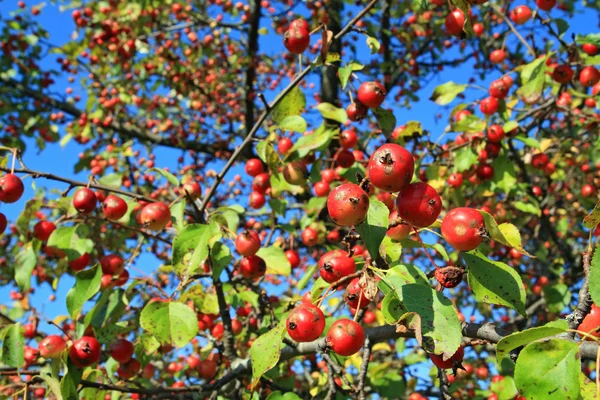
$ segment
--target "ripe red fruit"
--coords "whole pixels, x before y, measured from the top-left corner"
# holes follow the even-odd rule
[[[294,54],[301,54],[307,49],[310,44],[310,35],[308,30],[301,27],[289,28],[284,35],[284,44],[287,50]]]
[[[303,230],[301,237],[303,244],[310,247],[311,246],[315,246],[318,242],[318,232],[314,229],[310,227],[308,227]]]
[[[462,361],[464,357],[464,349],[461,345],[456,352],[447,360],[443,360],[442,356],[433,354],[429,354],[431,360],[434,365],[439,368],[445,369],[452,368],[456,366],[459,366]]]
[[[14,203],[20,199],[24,191],[24,186],[21,180],[17,175],[10,173],[0,177],[0,201],[7,203]]]
[[[2,213],[0,213],[0,234],[2,234],[6,229],[8,221],[7,220],[6,216]]]
[[[323,312],[315,305],[302,303],[291,311],[286,321],[287,332],[292,339],[297,342],[310,342],[316,340],[323,333],[325,326],[325,318]]]
[[[99,342],[94,337],[88,336],[83,336],[83,337],[75,341],[69,351],[69,358],[77,367],[82,368],[89,366],[99,361],[101,354],[101,347]]]
[[[52,233],[56,228],[55,224],[49,221],[44,220],[40,221],[34,226],[33,233],[36,238],[41,241],[47,241]]]
[[[536,0],[536,4],[538,7],[539,8],[545,11],[550,11],[553,9],[557,2],[557,0]]]
[[[289,250],[285,251],[286,258],[287,258],[291,265],[291,269],[296,268],[300,265],[301,260],[297,252],[293,250]]]
[[[505,133],[502,126],[495,124],[490,126],[487,132],[487,140],[493,143],[500,143],[505,136]]]
[[[216,374],[218,366],[216,361],[211,359],[208,359],[201,361],[198,367],[198,373],[201,378],[206,380],[210,380],[214,378]]]
[[[96,208],[97,200],[96,194],[91,190],[87,188],[81,188],[74,193],[73,200],[73,206],[79,213],[83,214],[87,214],[91,212]]]
[[[480,104],[480,110],[484,115],[488,116],[493,114],[497,112],[499,105],[498,100],[494,97],[489,97],[484,99],[483,99]]]
[[[49,335],[40,342],[38,346],[39,355],[44,358],[49,359],[58,358],[65,349],[67,344],[65,340],[61,336],[55,335]]]
[[[328,195],[330,191],[330,188],[329,183],[323,181],[319,181],[314,184],[313,188],[314,192],[317,197],[324,197]]]
[[[284,138],[279,139],[277,146],[279,153],[283,155],[286,155],[293,146],[293,142],[290,138],[286,137],[282,137]]]
[[[264,167],[261,160],[257,158],[252,158],[247,161],[245,167],[245,172],[252,177],[255,177],[260,174],[264,172]]]
[[[396,201],[396,205],[399,215],[403,220],[416,227],[426,227],[434,223],[441,211],[442,202],[440,197],[433,187],[423,182],[416,182],[408,185],[400,191]]]
[[[350,104],[349,104],[346,109],[346,113],[347,113],[349,119],[354,122],[357,122],[363,119],[366,115],[368,111],[368,107],[367,107],[363,104],[359,102],[355,102]]]
[[[490,85],[490,95],[498,99],[505,99],[508,94],[509,88],[506,84],[502,79],[500,79],[493,81]]]
[[[268,173],[260,173],[253,179],[252,186],[252,190],[256,192],[262,193],[264,194],[270,187],[270,177]]]
[[[520,25],[525,23],[531,18],[532,14],[531,10],[528,6],[522,5],[520,5],[511,10],[510,15],[511,20],[517,25]]]
[[[363,345],[365,337],[364,330],[361,325],[354,321],[347,319],[341,319],[333,323],[327,334],[326,339],[327,343],[336,354],[343,356],[349,356],[358,352]]]
[[[485,224],[483,217],[478,211],[472,208],[464,207],[459,207],[449,211],[444,218],[441,227],[441,232],[445,240],[456,249],[460,251],[469,251],[475,249],[484,239],[486,235]]]
[[[236,239],[235,246],[238,253],[246,257],[254,255],[260,249],[261,245],[261,241],[259,236],[256,231],[250,230],[245,230],[238,235]]]
[[[112,276],[120,274],[124,269],[124,262],[123,258],[115,254],[111,254],[103,257],[100,262],[103,274],[108,274]]]
[[[600,81],[600,72],[593,66],[587,66],[581,70],[579,77],[580,82],[582,85],[590,87],[593,86]]]
[[[411,232],[412,228],[408,223],[401,223],[397,225],[388,229],[387,232],[387,236],[394,240],[403,240],[407,238]],[[395,222],[398,217],[398,212],[395,210],[390,213],[389,218],[389,223]]]
[[[286,182],[292,185],[304,185],[309,175],[306,165],[303,163],[298,161],[294,161],[287,164],[283,167],[283,175]]]
[[[572,69],[570,65],[564,64],[566,65],[560,65],[555,68],[552,73],[552,77],[556,82],[561,84],[565,84],[569,83],[572,79],[574,74]]]
[[[531,163],[533,168],[540,169],[544,169],[544,167],[548,164],[549,160],[549,158],[546,154],[542,153],[537,153],[539,154],[534,154],[532,157]]]
[[[492,63],[497,64],[504,62],[505,58],[506,58],[506,54],[504,50],[498,49],[491,51],[489,59]]]
[[[113,195],[108,195],[101,205],[104,216],[109,220],[116,221],[122,218],[126,213],[128,208],[126,202],[121,198],[117,196]]]
[[[266,202],[266,198],[264,194],[259,192],[254,191],[250,193],[249,198],[249,205],[251,208],[258,209],[262,207],[263,207]]]
[[[127,270],[123,270],[117,277],[113,282],[114,286],[117,287],[123,286],[128,280],[129,278],[129,274]]]
[[[480,164],[476,169],[476,174],[479,178],[483,180],[487,180],[492,179],[494,174],[494,170],[492,166],[488,164]]]
[[[414,173],[414,160],[410,152],[400,145],[389,143],[378,148],[372,155],[367,166],[368,176],[372,184],[377,188],[391,192],[398,192],[411,181]]]
[[[181,194],[186,195],[187,195],[192,199],[197,199],[201,197],[202,193],[201,187],[200,186],[198,182],[191,180],[185,183],[184,183],[182,187]]]
[[[256,279],[261,277],[265,275],[266,269],[266,265],[265,261],[260,256],[252,255],[241,260],[239,266],[239,270],[242,275],[246,278],[251,279]]]
[[[309,30],[309,23],[304,19],[300,18],[291,22],[288,29],[296,29],[301,28],[307,30]]]
[[[35,337],[36,333],[36,327],[35,325],[30,323],[31,324],[27,324],[23,325],[24,333],[24,337],[30,339]]]
[[[360,285],[360,277],[355,277],[357,278],[352,279],[346,288],[344,295],[344,299],[348,306],[353,309],[361,308],[363,309],[369,306],[370,300],[366,296],[363,289]]]
[[[457,36],[461,36],[463,33],[463,28],[466,20],[463,11],[457,8],[449,14],[448,14],[445,20],[445,27],[447,32],[452,35]]]
[[[448,177],[447,182],[451,187],[457,188],[461,186],[462,186],[464,179],[461,173],[453,173]]]
[[[337,281],[343,277],[356,272],[356,267],[354,259],[348,255],[345,251],[338,249],[336,250],[332,250],[326,253],[319,259],[318,263],[320,276],[328,283],[332,283]]]
[[[77,272],[82,270],[90,264],[91,258],[91,256],[87,253],[85,253],[78,258],[69,262],[69,266],[73,271]]]
[[[125,363],[121,363],[117,369],[117,373],[120,378],[127,380],[132,378],[136,376],[140,371],[141,367],[141,363],[136,359],[132,359]]]
[[[238,335],[241,333],[243,329],[243,325],[242,324],[239,320],[234,318],[234,319],[231,320],[231,323],[232,333],[237,336]]]
[[[479,37],[483,34],[485,29],[484,28],[483,24],[479,23],[475,23],[474,25],[473,23],[473,30],[476,36]]]
[[[600,52],[600,48],[596,45],[589,43],[585,43],[582,45],[582,49],[587,55],[592,56],[594,56]]]
[[[356,144],[358,140],[358,138],[355,131],[353,130],[346,130],[342,131],[338,139],[341,147],[345,149],[349,149],[353,148]]]
[[[489,375],[489,371],[487,367],[480,367],[475,370],[475,374],[478,378],[483,380],[487,379]]]
[[[357,185],[352,183],[347,183],[339,186],[332,190],[328,195],[327,204],[329,215],[336,224],[342,226],[348,226],[357,225],[364,221],[366,217],[370,203],[367,193]]]
[[[583,320],[576,330],[588,333],[593,337],[600,338],[600,330],[597,329],[600,328],[600,308],[595,304],[593,304],[590,312]],[[585,340],[594,340],[591,338],[585,338]]]
[[[582,196],[588,198],[594,197],[596,195],[596,191],[595,187],[589,184],[586,184],[582,186],[581,191]]]
[[[365,82],[360,85],[357,96],[359,102],[369,108],[377,108],[382,104],[386,97],[387,93],[384,87],[378,82],[371,81],[369,82]]]
[[[110,347],[110,351],[111,357],[113,357],[117,362],[122,363],[126,363],[132,359],[134,352],[134,348],[133,344],[129,341],[125,339],[116,339]]]
[[[157,202],[148,204],[141,210],[139,218],[140,223],[147,228],[151,230],[161,230],[165,228],[167,224],[171,221],[171,215],[169,207],[165,204],[161,202]]]

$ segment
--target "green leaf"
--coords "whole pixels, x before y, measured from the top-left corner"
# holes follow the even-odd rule
[[[306,99],[303,93],[299,87],[295,86],[279,103],[273,110],[271,116],[276,125],[279,125],[286,117],[291,116],[300,115],[305,108],[306,104]]]
[[[596,391],[596,384],[589,379],[584,373],[580,373],[579,377],[580,385],[580,400],[597,400]]]
[[[170,211],[174,222],[173,226],[175,227],[178,232],[182,230],[185,225],[185,215],[184,215],[186,203],[186,199],[182,197],[182,199],[174,204],[170,207]]]
[[[215,294],[206,292],[206,288],[201,285],[196,285],[187,289],[182,295],[180,301],[185,302],[191,300],[194,302],[196,309],[203,313],[208,314],[219,314],[220,312],[218,304],[218,300]]]
[[[348,118],[345,109],[336,107],[332,104],[325,102],[321,102],[316,107],[317,109],[325,119],[333,120],[341,124],[347,123]]]
[[[447,261],[450,259],[444,247],[439,243],[434,244],[432,245],[425,243],[422,244],[416,241],[409,239],[405,239],[400,242],[403,248],[420,248],[424,246],[425,248],[430,249],[437,251],[442,258]]]
[[[155,301],[147,304],[142,311],[140,315],[140,327],[152,334],[162,345],[169,344],[179,348],[188,344],[196,335],[198,328],[198,320],[195,312],[185,304],[169,301]]]
[[[299,290],[303,290],[306,286],[312,279],[314,274],[317,270],[319,265],[315,264],[307,268],[305,272],[298,283],[297,282],[296,288]]]
[[[356,231],[359,233],[367,248],[370,254],[374,257],[378,254],[380,246],[386,234],[388,228],[389,210],[385,204],[377,200],[371,200],[366,218],[363,222],[355,227]]]
[[[227,227],[231,232],[236,232],[239,224],[240,218],[239,216],[240,212],[236,210],[231,207],[220,207],[210,216],[211,220],[219,224],[219,225]],[[241,211],[245,213],[245,210]]]
[[[60,381],[60,391],[63,399],[68,400],[75,400],[79,399],[79,394],[77,388],[80,382],[82,377],[83,369],[76,367],[68,357],[65,352],[63,356],[63,360],[66,367],[66,372]]]
[[[577,343],[561,339],[551,339],[546,341],[529,344],[520,353],[516,363],[514,376],[516,385],[522,395],[528,399],[560,400],[567,399],[575,399],[579,398],[580,386],[579,376],[581,365],[581,357],[579,353],[579,347]]]
[[[544,86],[546,63],[547,57],[543,57],[537,58],[532,62],[522,67],[521,74],[521,78],[523,85],[517,90],[517,94],[528,102],[536,100],[541,96]]]
[[[115,324],[108,324],[101,328],[94,328],[94,333],[96,338],[100,343],[105,344],[112,342],[115,338],[126,333],[130,332],[134,329],[131,325],[130,327],[127,322],[118,322]]]
[[[256,152],[259,158],[267,165],[270,170],[275,171],[282,165],[282,161],[271,143],[265,140],[261,140],[256,146]]]
[[[87,400],[105,400],[105,395],[110,392],[91,387],[87,387],[80,390],[80,398]],[[102,384],[106,383],[105,378],[104,372],[98,369],[94,369],[86,373],[86,380]]]
[[[454,168],[455,172],[461,172],[469,170],[470,168],[478,162],[478,156],[475,152],[471,147],[465,147],[455,152],[455,157]]]
[[[459,132],[476,133],[485,130],[486,126],[486,121],[472,114],[468,114],[462,118],[459,122],[453,125],[453,132]]]
[[[410,283],[402,286],[395,291],[400,301],[408,312],[415,313],[420,316],[421,322],[422,346],[424,349],[435,354],[441,354],[445,358],[451,357],[456,351],[460,345],[462,338],[461,326],[456,311],[453,306],[451,301],[442,294],[428,286],[418,283]]]
[[[379,126],[382,131],[385,135],[390,135],[394,130],[396,126],[397,121],[395,115],[390,111],[381,107],[376,108],[371,110],[375,116]]]
[[[462,255],[468,267],[468,282],[477,300],[486,303],[506,306],[517,310],[521,315],[526,316],[526,306],[525,308],[526,295],[521,278],[517,271],[505,264],[501,262],[490,260],[475,250]]]
[[[513,120],[514,121],[509,121],[504,124],[502,128],[505,133],[508,133],[519,127],[519,123],[518,122]]]
[[[37,254],[39,253],[41,246],[41,242],[35,239],[34,241],[26,243],[21,247],[15,258],[15,263],[14,267],[15,275],[15,281],[22,292],[27,292],[31,286],[31,279],[34,269],[37,264]]]
[[[278,173],[272,173],[270,177],[271,192],[271,196],[280,196],[284,192],[288,192],[292,194],[299,194],[304,192],[303,186],[289,184],[284,178],[282,174]]]
[[[21,235],[27,235],[30,231],[30,223],[35,216],[36,212],[40,210],[43,203],[39,199],[34,198],[27,201],[22,212],[17,219],[16,224],[18,230]]]
[[[167,181],[176,187],[180,187],[180,182],[178,178],[171,173],[161,168],[151,168],[147,171],[155,171],[157,172],[165,178],[167,179]]]
[[[283,199],[275,198],[269,198],[268,203],[271,208],[275,214],[283,216],[285,216],[287,209],[288,204],[287,200]]]
[[[580,35],[578,34],[575,39],[575,42],[580,45],[588,43],[593,44],[600,47],[600,33],[590,33],[592,34],[584,35]]]
[[[16,368],[22,368],[24,361],[24,337],[21,331],[22,328],[20,323],[16,323],[4,327],[0,332],[0,340],[2,343],[0,350],[0,359],[4,365]]]
[[[502,155],[494,159],[493,166],[494,170],[493,183],[499,188],[503,190],[505,194],[509,194],[510,190],[514,188],[517,182],[515,166],[506,156]]]
[[[352,72],[361,70],[365,67],[362,64],[352,61],[345,66],[338,69],[338,74],[342,87],[343,91],[345,89],[348,81],[352,73]]]
[[[518,394],[518,392],[515,385],[514,380],[512,376],[504,376],[503,379],[496,382],[492,382],[490,388],[492,392],[498,394],[498,400],[513,400]]]
[[[302,158],[314,150],[327,147],[334,136],[339,133],[339,129],[333,129],[329,128],[324,125],[319,126],[312,134],[306,135],[298,139],[288,154],[297,153],[298,157]]]
[[[539,141],[533,138],[527,137],[522,135],[518,135],[513,139],[520,141],[528,146],[533,147],[537,149],[541,149],[541,145]]]
[[[594,253],[591,261],[589,275],[588,280],[589,290],[591,297],[595,304],[600,304],[600,247],[598,246],[594,249]]]
[[[278,125],[279,128],[284,131],[291,131],[295,132],[304,133],[307,128],[307,124],[305,120],[301,116],[297,115],[293,115],[284,118]]]
[[[399,299],[397,295],[394,291],[390,291],[390,292],[386,294],[381,304],[381,309],[384,319],[387,324],[396,324],[407,311],[403,306]]]
[[[494,218],[488,213],[482,210],[478,210],[482,215],[490,238],[507,246],[514,248],[522,254],[532,257],[528,252],[523,249],[520,234],[517,228],[513,224],[505,223],[498,225]]]
[[[562,283],[555,283],[555,284],[543,287],[543,296],[546,303],[550,312],[557,313],[562,311],[570,304],[571,294],[568,286]]]
[[[173,263],[175,271],[180,277],[187,275],[191,275],[199,272],[203,263],[209,255],[209,246],[221,239],[220,229],[216,221],[209,224],[191,224],[186,226],[173,240]]]
[[[97,181],[102,185],[109,186],[115,188],[120,188],[122,185],[122,174],[114,173],[104,175]]]
[[[60,384],[58,374],[60,367],[60,359],[52,360],[51,364],[47,364],[40,368],[40,376],[44,381],[50,390],[50,391],[56,398],[56,400],[63,400],[63,398],[60,389]]]
[[[390,266],[392,266],[400,261],[400,259],[402,252],[402,245],[398,242],[393,240],[388,236],[386,235],[383,240],[381,244],[379,249],[379,253]]]
[[[47,243],[47,246],[61,251],[66,254],[69,261],[75,260],[86,253],[92,253],[94,246],[94,241],[86,238],[89,233],[89,227],[82,224],[80,224],[73,226],[60,226],[55,229],[50,236]]]
[[[210,257],[212,268],[212,274],[213,278],[218,279],[225,268],[230,264],[233,259],[230,249],[224,243],[220,242],[215,242],[212,247],[210,253]]]
[[[283,393],[279,391],[275,391],[270,394],[266,399],[267,400],[301,400],[301,397],[292,392]]]
[[[517,209],[523,212],[533,214],[539,216],[541,216],[541,211],[539,207],[535,204],[531,203],[527,203],[522,201],[517,201],[513,204],[516,209]]]
[[[310,291],[312,303],[315,304],[317,301],[321,296],[326,288],[330,287],[331,285],[321,278],[323,277],[319,277],[313,284]]]
[[[469,86],[466,84],[458,84],[450,81],[436,87],[433,92],[429,99],[433,101],[439,105],[446,105],[450,103],[455,99],[457,95],[462,93]]]
[[[250,350],[250,354],[252,369],[252,381],[250,385],[252,391],[265,373],[277,365],[280,357],[281,348],[286,331],[286,318],[281,318],[279,323],[273,329],[258,337],[252,344]]]
[[[563,19],[559,18],[556,18],[552,21],[556,24],[557,28],[559,37],[560,36],[566,32],[569,28],[569,24]]]
[[[560,334],[565,332],[569,329],[568,324],[565,320],[558,320],[546,324],[545,326],[531,328],[520,332],[513,333],[501,339],[496,346],[496,358],[498,365],[513,350],[542,339]]]
[[[94,267],[77,272],[75,277],[76,281],[74,287],[69,290],[66,297],[66,303],[69,314],[74,321],[79,317],[85,303],[90,299],[101,289],[102,270],[99,265],[95,265]]]
[[[268,247],[261,247],[256,255],[264,259],[267,266],[266,274],[270,274],[288,276],[291,274],[291,265],[284,252],[282,248],[275,246],[270,246]]]
[[[600,201],[598,201],[595,206],[593,210],[585,217],[583,221],[583,225],[590,230],[596,228],[600,223]]]
[[[381,46],[379,42],[376,38],[369,36],[368,36],[366,40],[366,43],[370,50],[370,51],[371,54],[375,54],[379,52]]]

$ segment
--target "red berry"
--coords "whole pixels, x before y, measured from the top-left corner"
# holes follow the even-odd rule
[[[401,223],[397,225],[388,229],[387,234],[391,239],[399,241],[408,238],[412,228],[408,223]],[[395,221],[398,217],[398,212],[395,210],[390,213],[389,218],[390,223]]]
[[[550,11],[553,9],[557,2],[557,0],[536,0],[536,5],[541,9],[545,11]]]
[[[354,321],[347,319],[341,319],[333,323],[327,334],[326,339],[328,344],[335,353],[342,356],[349,356],[355,354],[362,348],[365,337],[364,330],[361,325]]]
[[[356,102],[349,104],[346,109],[347,114],[349,119],[354,122],[357,122],[363,119],[366,115],[368,111],[368,107],[367,107],[363,104],[359,102]]]
[[[254,191],[250,193],[249,198],[249,205],[250,207],[255,209],[259,209],[264,206],[266,202],[266,198],[264,194],[259,192]]]
[[[343,168],[348,168],[350,167],[354,164],[355,160],[354,153],[348,150],[340,150],[334,157],[336,161],[337,165],[338,165]]]
[[[315,229],[308,227],[303,230],[303,231],[301,235],[302,241],[304,245],[311,247],[311,246],[315,246],[318,242],[318,233]]]
[[[582,332],[589,333],[593,337],[600,338],[600,330],[597,329],[600,328],[600,307],[593,304],[590,312],[583,320],[577,329],[577,330]],[[585,340],[594,340],[591,338],[587,338],[586,336]]]
[[[522,5],[520,5],[511,10],[510,15],[511,20],[517,25],[520,25],[525,23],[531,18],[532,14],[531,10],[528,6]]]
[[[20,199],[23,194],[24,190],[24,186],[20,178],[13,174],[10,173],[0,177],[0,201],[7,203],[14,203]]]
[[[141,363],[136,359],[132,359],[125,363],[121,363],[117,369],[117,373],[120,378],[127,380],[132,378],[136,376],[140,371],[141,367]]]
[[[297,342],[310,342],[316,340],[323,333],[325,326],[325,318],[323,312],[315,305],[302,303],[291,311],[286,321],[287,331],[292,339]]]
[[[294,54],[300,54],[304,52],[310,44],[310,35],[308,30],[301,27],[295,27],[287,30],[284,36],[284,44],[287,50]]]
[[[239,254],[246,257],[254,255],[257,253],[261,246],[261,241],[259,235],[255,231],[249,230],[245,230],[237,236],[235,244],[236,249]]]
[[[69,358],[77,367],[82,368],[89,366],[99,361],[101,354],[101,347],[99,342],[93,337],[85,336],[73,342],[69,352]]]
[[[542,153],[537,153],[539,154],[534,154],[532,157],[531,163],[533,168],[540,169],[544,169],[544,167],[548,164],[549,160],[549,158],[546,154]]]
[[[183,184],[182,189],[182,194],[184,194],[195,200],[201,197],[202,193],[201,187],[199,183],[195,181],[189,181]]]
[[[139,220],[142,225],[151,230],[161,230],[165,228],[167,224],[171,221],[171,215],[169,207],[165,204],[161,202],[157,202],[148,204],[142,209],[139,216]]]
[[[55,224],[49,221],[44,220],[38,222],[34,227],[33,231],[34,235],[38,240],[43,241],[47,241],[52,233],[56,228]]]
[[[461,36],[463,33],[463,29],[465,22],[465,16],[462,10],[457,8],[449,14],[448,14],[445,20],[445,25],[446,31],[452,35],[457,36]]]
[[[594,56],[598,54],[600,52],[600,48],[598,46],[591,43],[585,43],[582,45],[582,49],[586,54],[590,56]]]
[[[447,182],[451,187],[457,188],[461,186],[462,186],[464,179],[461,173],[453,173],[448,177]]]
[[[74,193],[73,200],[73,206],[79,213],[83,214],[87,214],[91,212],[96,208],[97,202],[97,198],[95,193],[91,190],[87,188],[81,188]]]
[[[480,110],[484,115],[488,116],[493,114],[497,112],[498,110],[499,105],[498,100],[494,97],[490,97],[483,99],[480,104]]]
[[[441,199],[433,187],[423,182],[419,182],[410,184],[401,190],[397,198],[396,206],[398,211],[398,215],[405,221],[418,228],[429,226],[435,222],[441,211],[442,204]]]
[[[410,152],[400,145],[389,143],[378,148],[372,155],[367,166],[368,176],[372,184],[377,188],[391,192],[397,192],[410,183],[414,173],[414,160]]]
[[[0,234],[2,234],[6,229],[8,222],[6,216],[2,213],[0,213]]]
[[[560,65],[555,68],[552,73],[552,77],[556,82],[561,84],[565,84],[569,83],[572,79],[574,74],[572,69],[570,65],[564,64],[566,65]]]
[[[256,279],[261,277],[265,275],[266,269],[266,265],[265,261],[260,256],[252,255],[241,260],[239,266],[239,270],[242,275],[246,278],[251,279]]]
[[[348,306],[353,309],[361,308],[363,309],[369,306],[370,300],[366,296],[363,289],[360,285],[360,277],[355,277],[357,278],[352,279],[346,288],[344,295],[344,299]]]
[[[122,218],[126,213],[128,208],[126,202],[122,198],[112,195],[108,195],[101,205],[104,216],[109,220],[116,221]]]
[[[377,82],[372,81],[370,82],[365,82],[360,85],[357,96],[359,102],[369,108],[378,108],[382,104],[386,97],[387,93],[385,89],[381,84]]]
[[[494,174],[494,170],[492,166],[488,164],[480,164],[476,169],[476,174],[480,179],[484,180],[488,180],[493,178]]]
[[[81,270],[82,270],[89,265],[91,260],[91,256],[87,253],[85,253],[78,258],[69,262],[69,266],[73,271],[77,272]]]
[[[287,258],[291,265],[291,269],[297,268],[300,264],[301,261],[299,256],[297,252],[295,251],[290,249],[290,250],[285,251],[286,258]]]
[[[116,339],[110,347],[110,351],[111,357],[115,359],[118,363],[126,363],[132,359],[134,352],[134,348],[133,344],[129,341],[125,339]]]
[[[590,87],[593,86],[600,81],[600,72],[593,66],[587,66],[581,70],[579,77],[580,82],[582,85]]]
[[[582,186],[581,192],[582,196],[588,198],[595,197],[596,193],[596,191],[595,187],[589,184],[586,184]]]
[[[120,274],[124,269],[124,262],[123,258],[115,254],[111,254],[103,257],[100,262],[103,274],[108,274],[112,276]]]
[[[357,143],[358,142],[358,138],[355,131],[353,130],[345,130],[341,132],[339,139],[340,146],[345,149],[350,149],[354,147]]]
[[[464,349],[461,345],[456,352],[447,360],[443,360],[442,356],[433,354],[429,354],[431,360],[434,365],[439,368],[445,369],[452,368],[459,365],[462,361],[464,357]]]
[[[313,188],[314,192],[317,197],[324,197],[328,195],[330,191],[330,188],[329,183],[323,181],[319,181],[314,184]]]
[[[505,133],[502,126],[495,124],[490,126],[487,132],[487,137],[490,142],[495,143],[500,143],[505,136]]]
[[[207,359],[202,361],[198,367],[198,371],[199,375],[202,379],[209,380],[213,379],[215,377],[218,367],[217,362],[211,359]]]
[[[498,99],[505,99],[508,94],[509,88],[506,84],[502,79],[498,79],[498,80],[493,81],[490,86],[490,95]]]
[[[481,214],[475,209],[466,207],[459,207],[449,211],[444,218],[441,227],[441,231],[444,238],[451,246],[460,251],[469,251],[475,249],[483,240],[486,234],[484,220]]]
[[[254,177],[252,184],[252,190],[256,192],[262,193],[264,194],[270,187],[270,175],[267,173],[261,173]]]
[[[286,137],[279,139],[277,146],[279,153],[283,155],[286,155],[293,146],[293,142],[290,138]]]
[[[489,59],[492,63],[497,64],[503,63],[506,57],[506,53],[503,51],[505,50],[498,49],[491,51]]]
[[[318,263],[320,275],[327,283],[332,283],[337,281],[343,277],[356,272],[356,267],[354,259],[348,255],[345,251],[337,249],[339,250],[332,250],[326,253],[319,259]]]
[[[245,172],[252,177],[255,177],[260,174],[264,172],[264,168],[263,164],[261,160],[257,158],[252,158],[247,161],[245,167]]]
[[[352,183],[347,183],[339,186],[332,190],[328,195],[327,204],[329,215],[336,224],[342,226],[348,226],[357,225],[364,221],[370,204],[368,194],[357,185]]]

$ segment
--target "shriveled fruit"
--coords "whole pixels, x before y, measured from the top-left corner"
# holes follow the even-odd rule
[[[372,155],[367,166],[368,176],[372,184],[377,188],[391,192],[398,192],[411,181],[414,173],[414,160],[411,153],[403,147],[392,143],[388,143],[378,148]]]
[[[326,339],[328,346],[337,354],[343,356],[349,356],[355,354],[362,348],[365,337],[364,330],[361,325],[354,321],[347,319],[341,319],[333,323],[327,334]]]
[[[398,215],[405,221],[416,227],[426,227],[434,223],[441,212],[442,202],[440,197],[434,188],[427,184],[422,182],[416,182],[408,185],[400,191],[396,201],[396,206],[398,211]]]
[[[464,207],[458,207],[449,211],[444,218],[441,227],[441,231],[444,238],[451,246],[460,251],[469,251],[474,249],[480,245],[487,235],[484,220],[480,212],[472,208]]]
[[[440,285],[446,288],[453,288],[457,286],[462,282],[463,278],[464,270],[458,267],[452,266],[446,266],[435,269],[434,276]]]
[[[147,228],[151,230],[161,230],[165,228],[167,224],[171,221],[171,215],[169,207],[165,204],[161,202],[157,202],[148,204],[141,210],[139,218],[141,224]]]
[[[242,275],[246,278],[251,279],[256,279],[261,277],[265,275],[266,269],[266,265],[265,261],[260,256],[252,255],[241,260],[239,266],[239,270]]]
[[[286,321],[287,332],[294,341],[299,342],[310,342],[316,340],[323,333],[325,326],[325,318],[323,313],[320,308],[315,305],[302,303],[291,311]]]
[[[75,341],[69,351],[69,358],[77,367],[82,368],[89,366],[99,361],[101,353],[101,347],[99,342],[94,337],[88,336],[83,336],[83,337]]]
[[[319,259],[318,263],[320,275],[327,283],[332,283],[337,281],[343,277],[356,272],[356,268],[354,259],[348,255],[345,251],[337,249],[339,250],[332,250],[326,253]]]
[[[371,82],[363,82],[359,88],[357,96],[359,101],[364,105],[369,108],[377,108],[382,104],[386,97],[387,93],[385,89],[381,84],[377,82],[371,81]]]
[[[7,203],[14,203],[19,200],[22,196],[24,191],[24,186],[21,179],[16,175],[10,173],[0,177],[0,201]]]
[[[258,233],[252,230],[245,230],[238,235],[236,239],[235,246],[238,253],[246,257],[251,256],[256,254],[260,248],[261,244],[261,241]]]
[[[347,183],[339,186],[332,190],[328,195],[327,204],[329,215],[336,224],[342,226],[348,226],[357,225],[364,221],[366,217],[370,203],[367,193],[357,185],[352,183]]]

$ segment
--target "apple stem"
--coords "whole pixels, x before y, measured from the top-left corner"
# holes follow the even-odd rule
[[[352,90],[348,90],[348,92],[350,99],[351,103],[354,104],[353,93],[352,95]]]
[[[53,321],[48,319],[46,319],[46,322],[49,324],[54,326],[60,330],[69,340],[73,342],[73,340],[67,332],[60,326]]]
[[[18,150],[16,148],[12,150],[12,157],[11,174],[14,174],[16,158],[17,158],[17,152]]]
[[[415,233],[418,240],[427,256],[432,263],[436,269],[440,269],[439,268],[429,253],[423,242],[417,229],[418,228],[413,227],[413,229]]]
[[[359,296],[359,298],[355,312],[353,320],[355,322],[357,322],[358,315],[360,308],[363,291],[363,289],[362,287]]]

